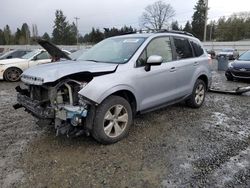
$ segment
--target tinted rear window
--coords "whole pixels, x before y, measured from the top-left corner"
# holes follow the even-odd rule
[[[191,41],[191,44],[193,48],[195,57],[199,57],[204,54],[204,51],[200,45],[200,44],[194,41]]]
[[[192,49],[188,40],[184,38],[174,38],[175,48],[176,46],[176,52],[178,59],[192,58],[193,56]]]

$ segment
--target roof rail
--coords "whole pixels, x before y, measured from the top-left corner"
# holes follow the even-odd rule
[[[191,36],[193,37],[194,35],[185,31],[170,30],[164,29],[149,29],[145,30],[138,30],[137,34],[138,33],[168,33],[181,34]]]
[[[166,33],[164,32],[169,33],[180,34],[189,35],[187,36],[192,36],[193,38],[193,34],[190,33],[185,31],[171,30],[167,30],[163,29],[165,30],[160,30],[156,33]]]

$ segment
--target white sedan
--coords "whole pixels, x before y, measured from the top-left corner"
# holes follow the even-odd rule
[[[51,58],[47,51],[46,51],[42,49],[36,49],[38,50],[34,50],[20,58],[9,59],[5,60],[0,60],[0,80],[6,79],[4,80],[13,82],[18,81],[20,76],[24,70],[28,69],[30,67],[37,65],[51,62]]]

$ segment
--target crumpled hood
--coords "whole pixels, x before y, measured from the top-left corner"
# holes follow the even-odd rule
[[[30,68],[23,72],[21,79],[23,82],[31,84],[40,85],[43,83],[53,82],[63,77],[77,73],[86,72],[94,73],[103,72],[108,72],[116,70],[117,64],[103,63],[99,63],[88,61],[64,61],[62,62],[52,63],[40,65]]]
[[[0,65],[5,65],[17,63],[24,62],[28,60],[26,59],[17,58],[14,58],[10,59],[0,60]]]

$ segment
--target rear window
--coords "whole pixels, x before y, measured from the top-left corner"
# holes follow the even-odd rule
[[[174,38],[174,42],[176,49],[177,58],[180,59],[192,58],[193,56],[193,54],[192,49],[188,40],[184,38]]]
[[[195,57],[199,57],[204,54],[204,51],[198,42],[192,41],[191,40],[191,44],[193,48]]]

